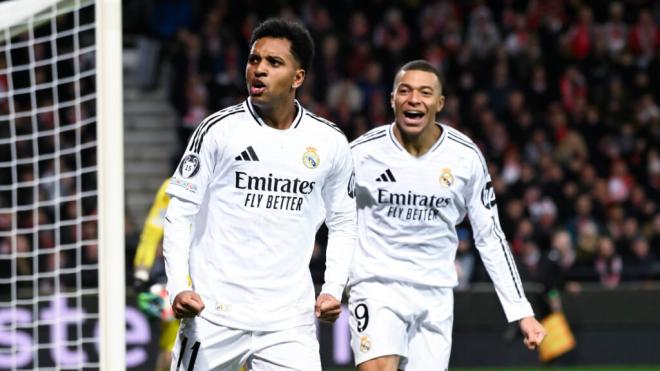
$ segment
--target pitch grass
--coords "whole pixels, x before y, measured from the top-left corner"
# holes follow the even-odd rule
[[[449,368],[453,371],[536,371],[540,370],[553,371],[611,371],[660,371],[660,367],[638,366],[575,366],[571,367],[563,366],[558,366],[556,367],[543,367],[521,368],[510,367],[508,368]]]
[[[571,367],[560,366],[556,367],[530,367],[520,368],[516,367],[498,368],[450,368],[450,371],[539,371],[537,370],[554,371],[660,371],[660,366],[575,366]],[[355,371],[355,368],[332,368],[330,369],[326,369],[323,371]]]

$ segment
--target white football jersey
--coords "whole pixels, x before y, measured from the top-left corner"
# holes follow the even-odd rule
[[[473,228],[476,245],[495,286],[509,321],[532,315],[532,310],[525,296],[514,260],[500,226],[494,192],[484,159],[478,148],[467,136],[452,128],[440,124],[443,133],[429,151],[420,157],[415,157],[405,150],[395,137],[392,124],[373,129],[351,143],[355,172],[355,186],[358,211],[358,243],[350,276],[350,285],[369,279],[400,281],[430,286],[453,287],[458,283],[454,263],[458,242],[456,227],[467,214]]]
[[[334,124],[312,114],[296,102],[297,114],[290,128],[286,130],[272,129],[259,117],[250,101],[224,109],[208,117],[196,129],[168,188],[169,195],[200,205],[200,210],[195,218],[191,246],[165,246],[166,256],[182,256],[172,249],[189,249],[189,261],[168,261],[168,290],[175,295],[188,286],[186,274],[190,275],[194,291],[201,295],[206,307],[201,316],[212,322],[239,329],[270,331],[284,329],[313,322],[314,290],[308,266],[313,250],[316,231],[325,219],[329,230],[329,238],[344,241],[343,246],[328,246],[328,255],[337,258],[327,264],[326,283],[339,298],[347,279],[355,237],[355,203],[350,185],[353,167],[347,139]]]

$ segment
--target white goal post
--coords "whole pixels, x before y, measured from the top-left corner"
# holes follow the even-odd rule
[[[125,354],[125,248],[124,213],[123,142],[122,55],[121,0],[96,0],[97,80],[97,124],[99,136],[99,236],[99,272],[100,278],[99,311],[101,328],[100,339],[100,360],[102,370],[118,370],[126,367]]]
[[[17,370],[120,370],[125,369],[125,281],[124,210],[121,0],[14,0],[0,3],[0,154],[0,369]]]

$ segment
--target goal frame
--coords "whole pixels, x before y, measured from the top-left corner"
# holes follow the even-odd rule
[[[99,346],[101,370],[120,370],[126,368],[125,333],[125,257],[124,204],[123,107],[121,0],[96,0],[95,16],[96,24],[97,112],[99,219],[99,309],[100,324]]]

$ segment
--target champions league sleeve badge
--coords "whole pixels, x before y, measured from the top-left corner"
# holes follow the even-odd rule
[[[494,189],[491,181],[488,181],[484,187],[482,191],[482,202],[484,206],[488,209],[490,209],[496,206],[496,198]]]
[[[313,169],[318,167],[320,163],[320,159],[317,153],[316,154],[317,149],[311,146],[306,148],[306,152],[304,153],[302,157],[302,161],[305,166],[310,169]]]
[[[188,154],[181,162],[179,168],[179,172],[183,178],[190,178],[195,175],[199,171],[200,167],[200,161],[197,155],[193,154]]]

